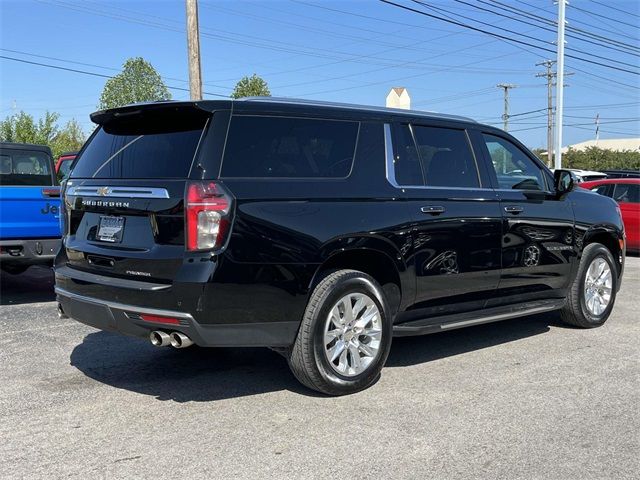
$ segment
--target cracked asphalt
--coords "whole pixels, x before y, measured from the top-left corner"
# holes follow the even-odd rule
[[[390,358],[379,382],[365,392],[341,398],[325,398],[298,385],[281,356],[266,349],[158,349],[141,340],[101,332],[56,315],[51,272],[37,267],[20,276],[1,275],[0,291],[0,478],[272,478],[545,479],[627,479],[640,478],[640,258],[628,258],[625,279],[613,313],[604,328],[581,330],[563,326],[557,312],[423,337],[395,339]]]

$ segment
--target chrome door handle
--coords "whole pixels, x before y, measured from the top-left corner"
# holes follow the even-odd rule
[[[524,211],[524,208],[519,206],[505,206],[504,208],[505,212],[513,214],[518,214]]]
[[[445,208],[442,206],[424,206],[426,207],[421,207],[421,212],[426,214],[437,215],[438,215],[445,212]]]

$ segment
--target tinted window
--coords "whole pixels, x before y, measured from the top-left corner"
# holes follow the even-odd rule
[[[49,156],[43,152],[33,151],[6,149],[0,149],[0,185],[23,185],[44,186],[52,184],[52,180]]]
[[[593,191],[601,195],[606,195],[607,191],[608,185],[601,185],[590,189]]]
[[[539,190],[546,190],[542,171],[531,158],[515,145],[509,141],[500,137],[487,134],[483,134],[484,140],[490,156],[492,164],[496,172],[499,188],[504,189]]]
[[[404,124],[397,127],[395,131],[394,144],[394,166],[395,180],[398,185],[405,186],[424,186],[424,177],[417,150],[413,137],[408,125]]]
[[[135,132],[131,134],[125,129],[107,133],[104,128],[100,128],[82,153],[71,174],[72,178],[184,178],[188,176],[194,156],[202,131],[201,129],[158,133]]]
[[[358,131],[358,123],[354,122],[296,118],[245,116],[237,116],[232,118],[228,135],[222,169],[222,176],[231,177],[275,178],[344,178],[350,173],[353,161]]]
[[[620,203],[640,203],[640,184],[616,184],[613,193],[613,199]]]
[[[422,161],[427,186],[468,188],[479,187],[478,171],[467,138],[466,133],[462,130],[432,127],[413,126],[414,134],[420,157]]]

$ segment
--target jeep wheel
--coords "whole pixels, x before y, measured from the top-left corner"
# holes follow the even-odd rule
[[[324,277],[313,291],[308,304],[295,342],[289,357],[289,364],[295,376],[307,387],[329,395],[340,395],[353,393],[366,388],[376,381],[386,360],[391,346],[392,326],[387,304],[381,288],[375,280],[362,272],[351,270],[339,270]]]
[[[613,256],[607,248],[598,243],[590,244],[584,249],[578,272],[567,297],[567,303],[561,312],[561,317],[566,323],[583,328],[592,328],[604,324],[611,312],[615,301],[617,286],[617,270]]]

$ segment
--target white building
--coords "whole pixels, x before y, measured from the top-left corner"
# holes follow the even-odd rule
[[[640,151],[640,137],[634,138],[606,139],[590,140],[563,147],[561,152],[565,153],[570,148],[577,151],[583,151],[591,147],[596,147],[602,149],[616,151]]]
[[[393,108],[410,109],[410,97],[408,91],[403,87],[393,87],[390,91],[386,98],[386,107]]]

